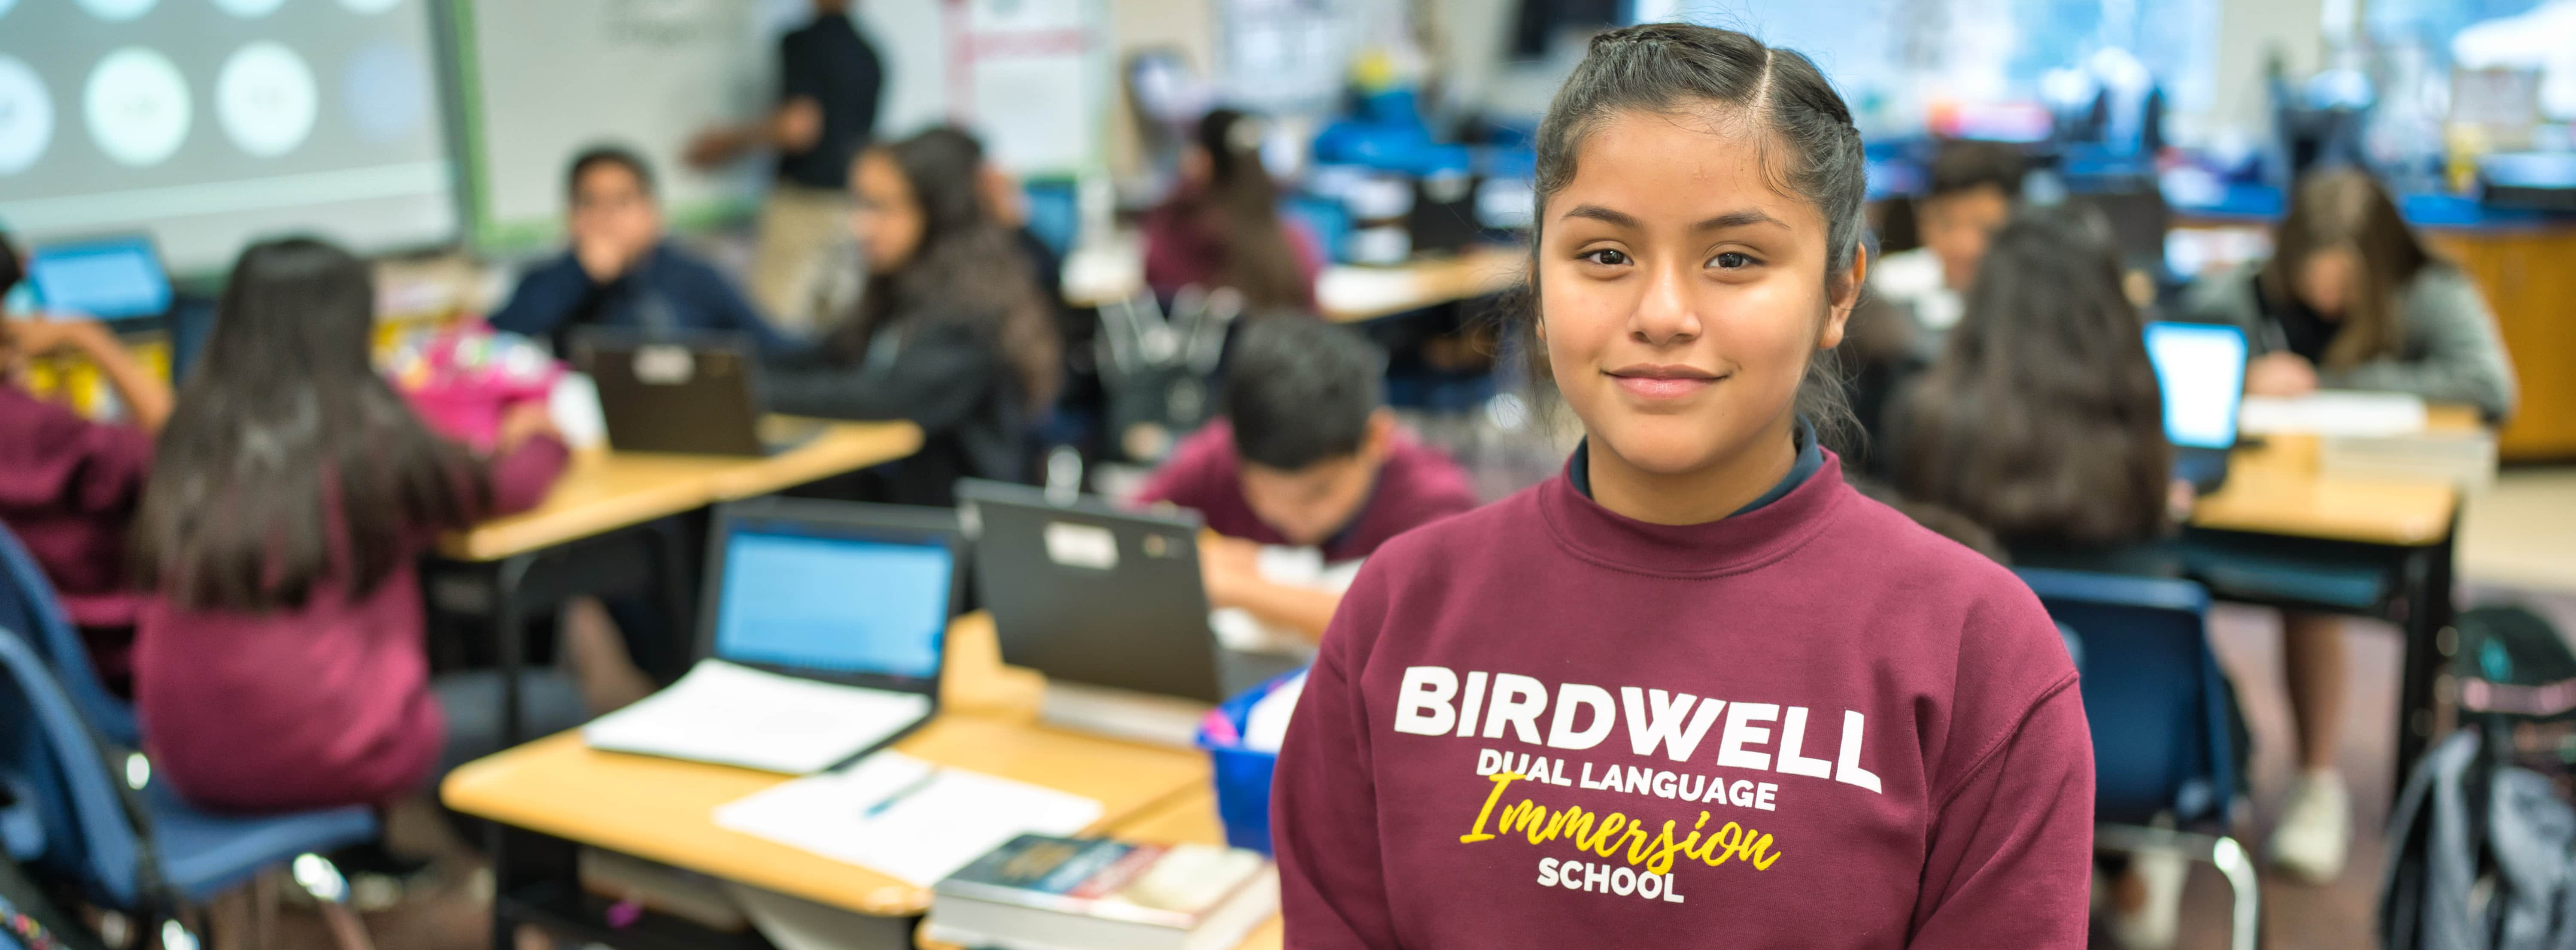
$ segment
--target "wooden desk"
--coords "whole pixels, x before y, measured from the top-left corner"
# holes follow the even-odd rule
[[[508,825],[866,914],[896,917],[923,912],[929,892],[881,873],[714,825],[714,809],[786,781],[783,776],[736,768],[589,750],[576,732],[566,732],[470,764],[451,775],[441,788],[444,802],[457,810]],[[951,713],[895,745],[906,753],[951,766],[1039,784],[1102,801],[1104,822],[1119,819],[1209,780],[1205,756],[1044,729],[1028,724]]]
[[[1359,322],[1452,302],[1500,293],[1521,283],[1529,256],[1526,248],[1482,245],[1470,248],[1453,257],[1426,260],[1395,267],[1363,267],[1337,264],[1321,273],[1315,290],[1322,315],[1335,322]]]
[[[878,423],[829,423],[812,441],[779,455],[757,458],[584,451],[578,455],[543,503],[528,512],[497,519],[440,538],[439,553],[451,559],[476,562],[495,561],[688,511],[715,502],[753,497],[907,456],[918,449],[923,434],[909,422]]]
[[[787,780],[784,776],[723,766],[589,750],[576,732],[552,736],[470,764],[449,775],[440,792],[447,806],[515,828],[496,863],[506,872],[514,858],[559,871],[572,866],[565,854],[580,844],[606,849],[864,914],[899,917],[923,912],[929,892],[877,872],[714,825],[713,809]],[[940,717],[894,747],[931,761],[1056,788],[1102,801],[1104,814],[1094,833],[1205,791],[1211,780],[1206,758],[1196,751],[1140,745],[1044,728],[1034,722],[1043,682],[1035,673],[1000,665],[988,615],[962,616],[951,626],[942,686],[945,707]],[[572,914],[504,899],[504,911],[562,926]]]
[[[2195,502],[2190,522],[2194,527],[2406,547],[2432,546],[2451,531],[2461,494],[2454,484],[2425,481],[2364,481],[2322,478],[2318,469],[2319,438],[2306,435],[2266,436],[2264,446],[2236,451],[2230,462],[2228,477],[2221,490]],[[2428,428],[2437,431],[2471,431],[2479,424],[2473,409],[2442,405],[2428,411]]]
[[[2452,622],[2454,539],[2460,495],[2457,485],[2431,481],[2371,481],[2325,477],[2319,470],[2319,438],[2305,435],[2272,435],[2261,447],[2236,451],[2222,490],[2196,502],[2190,526],[2208,531],[2202,542],[2220,548],[2264,547],[2252,534],[2320,541],[2320,555],[2344,568],[2357,556],[2379,564],[2385,585],[2379,617],[2399,623],[2404,639],[2396,742],[2398,767],[2393,774],[2399,788],[2434,736],[2435,680],[2450,651],[2439,632]],[[2475,412],[2462,406],[2431,407],[2426,424],[2434,431],[2470,431],[2480,424]],[[2305,603],[2284,603],[2285,608],[2312,609]]]
[[[1477,245],[1450,257],[1429,258],[1387,268],[1339,264],[1329,266],[1317,277],[1316,296],[1321,313],[1334,322],[1360,322],[1500,292],[1519,284],[1527,264],[1526,247]],[[1100,271],[1067,284],[1066,303],[1078,307],[1096,307],[1130,298],[1144,290],[1141,241],[1103,252],[1104,260],[1087,262]]]

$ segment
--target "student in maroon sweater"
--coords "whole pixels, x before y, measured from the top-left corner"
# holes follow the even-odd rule
[[[2040,604],[2006,570],[1852,491],[1803,418],[1831,418],[1833,348],[1862,282],[1862,146],[1841,100],[1808,59],[1727,30],[1657,23],[1603,33],[1557,97],[1539,132],[1530,351],[1587,431],[1564,475],[1499,503],[1405,534],[1372,557],[1327,632],[1278,764],[1272,800],[1289,947],[1303,950],[1746,945],[1818,948],[2081,948],[2085,938],[2094,769],[2071,660]]]
[[[1144,222],[1146,283],[1158,295],[1168,299],[1185,287],[1236,289],[1252,310],[1316,310],[1315,284],[1326,260],[1317,238],[1302,225],[1279,215],[1280,191],[1261,160],[1263,121],[1234,109],[1214,109],[1201,118],[1193,144],[1184,157],[1180,183],[1171,198],[1148,214]]]
[[[1316,546],[1328,564],[1363,559],[1400,533],[1475,507],[1476,498],[1465,474],[1450,458],[1403,431],[1382,402],[1384,354],[1349,329],[1316,320],[1272,318],[1255,321],[1236,340],[1223,398],[1227,420],[1209,424],[1183,442],[1137,497],[1140,504],[1169,503],[1196,510],[1216,535],[1199,548],[1207,593],[1213,606],[1238,608],[1319,638],[1341,595],[1265,580],[1256,568],[1260,545]]]
[[[0,522],[20,539],[49,580],[70,621],[79,630],[102,681],[119,696],[130,692],[130,650],[137,610],[145,598],[133,592],[127,576],[126,532],[151,463],[153,437],[171,411],[169,386],[121,347],[113,333],[94,321],[57,317],[0,323]],[[40,399],[19,385],[25,359],[61,353],[77,354],[101,371],[125,408],[125,423],[92,422],[70,408]],[[18,281],[21,264],[5,235],[0,235],[0,297]]]
[[[253,246],[234,268],[203,356],[166,430],[135,528],[139,579],[160,595],[142,611],[136,647],[136,692],[146,743],[160,774],[196,803],[229,810],[267,811],[388,802],[425,790],[435,771],[499,749],[490,713],[499,691],[487,679],[430,682],[424,646],[424,616],[414,564],[440,531],[535,505],[567,462],[567,450],[536,405],[506,419],[494,458],[478,459],[431,432],[370,366],[374,287],[365,264],[337,247],[292,238]],[[526,695],[531,733],[578,723],[581,705],[571,686],[558,678],[531,676]],[[449,728],[469,717],[479,728]]]

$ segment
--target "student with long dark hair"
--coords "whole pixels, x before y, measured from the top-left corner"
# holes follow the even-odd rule
[[[144,599],[133,592],[126,568],[126,533],[151,465],[153,437],[171,412],[170,387],[119,343],[114,333],[95,321],[57,315],[24,320],[0,320],[0,522],[21,540],[50,582],[69,619],[82,635],[96,670],[110,690],[122,695],[130,691],[130,652],[136,615]],[[128,419],[117,424],[88,419],[68,407],[41,399],[22,387],[20,370],[25,359],[74,353],[98,368],[118,397]],[[19,282],[22,264],[5,234],[0,234],[0,298]]]
[[[498,683],[485,676],[430,679],[424,642],[425,619],[415,564],[441,532],[535,505],[567,462],[567,450],[537,405],[506,418],[493,457],[482,459],[433,433],[375,371],[370,359],[376,289],[366,264],[339,248],[310,239],[286,239],[249,247],[231,273],[201,358],[165,431],[134,529],[137,577],[157,598],[142,611],[136,647],[136,696],[146,740],[159,774],[190,799],[227,810],[266,811],[394,801],[422,791],[442,771],[500,749]],[[531,675],[524,694],[532,734],[579,722],[579,698],[560,678]]]
[[[2407,224],[2383,186],[2360,169],[2331,169],[2312,173],[2297,184],[2268,261],[2203,280],[2190,290],[2185,309],[2196,319],[2244,326],[2258,354],[2247,369],[2248,394],[2294,397],[2322,388],[2406,392],[2433,402],[2474,405],[2490,423],[2512,415],[2516,382],[2490,311],[2468,274],[2431,252]],[[2340,876],[2352,831],[2348,797],[2337,762],[2345,685],[2343,620],[2329,613],[2284,612],[2284,659],[2302,770],[2269,847],[2273,862],[2302,880],[2321,884]]]
[[[922,449],[859,489],[874,500],[938,506],[953,504],[953,483],[960,477],[1026,480],[1028,421],[1054,403],[1062,372],[1059,330],[1016,244],[990,214],[978,189],[979,152],[968,137],[935,131],[863,151],[851,167],[852,229],[871,272],[856,313],[816,347],[769,364],[765,381],[771,407],[783,413],[854,420],[910,420],[926,432]]]
[[[2069,211],[2024,212],[1996,235],[1939,359],[1895,406],[1886,435],[1897,487],[1907,498],[1941,505],[1975,520],[1997,536],[2016,564],[2126,573],[2171,574],[2158,541],[2169,533],[2173,451],[2163,432],[2161,391],[2143,340],[2143,317],[2122,291],[2120,264],[2099,233],[2085,227]]]
[[[1834,423],[1838,379],[1828,362],[1864,280],[1862,144],[1844,102],[1808,58],[1732,31],[1664,22],[1601,33],[1552,103],[1537,134],[1531,308],[1515,325],[1586,434],[1561,476],[1500,502],[1410,531],[1379,548],[1332,618],[1278,762],[1272,814],[1289,945],[1304,948],[1746,945],[1840,948],[2082,947],[2085,935],[2092,808],[2092,750],[2069,655],[2043,608],[2010,572],[1851,489],[1811,423]]]
[[[1313,235],[1281,218],[1278,207],[1282,194],[1261,160],[1261,121],[1240,111],[1222,108],[1211,111],[1200,121],[1195,139],[1185,159],[1181,185],[1173,198],[1150,214],[1145,223],[1147,283],[1160,295],[1169,296],[1183,287],[1230,288],[1241,293],[1250,309],[1315,309],[1314,285],[1324,259]]]
[[[2181,568],[2170,544],[2175,497],[2190,489],[2172,478],[2173,451],[2162,425],[2162,392],[2144,341],[2144,318],[2124,293],[2122,269],[2105,221],[2071,210],[2029,209],[1997,231],[1936,362],[1901,396],[1883,433],[1897,487],[1909,502],[1959,514],[1990,532],[2014,565],[2121,574],[2173,577]],[[2117,862],[2105,922],[2116,944],[2136,949],[2172,945],[2186,868],[2176,856],[2144,855]]]

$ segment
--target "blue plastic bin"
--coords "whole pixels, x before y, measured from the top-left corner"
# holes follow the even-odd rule
[[[1305,674],[1301,670],[1278,676],[1224,702],[1210,713],[1197,735],[1196,744],[1210,754],[1219,816],[1229,845],[1271,856],[1270,813],[1271,783],[1277,760],[1276,754],[1243,748],[1241,738],[1249,713],[1258,702],[1289,681]]]

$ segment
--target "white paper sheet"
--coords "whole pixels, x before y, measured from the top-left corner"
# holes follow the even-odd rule
[[[2405,434],[2423,430],[2426,424],[2426,406],[2422,397],[2399,393],[2348,391],[2320,391],[2297,398],[2246,397],[2240,413],[2240,430],[2247,435],[2299,433],[2329,436],[2379,436]]]
[[[1318,548],[1268,545],[1261,547],[1256,567],[1261,577],[1274,583],[1306,587],[1337,593],[1347,592],[1364,561],[1358,559],[1327,565]],[[1237,608],[1211,610],[1210,624],[1221,646],[1234,651],[1310,658],[1316,648],[1311,640],[1295,630],[1268,623],[1248,612]]]
[[[817,772],[858,753],[930,714],[931,700],[921,695],[838,685],[774,674],[710,658],[701,661],[673,686],[585,726],[584,739],[591,748],[703,761],[798,775]]]
[[[791,781],[717,808],[715,824],[884,873],[926,888],[1019,834],[1074,835],[1098,820],[1104,810],[1098,800],[961,769],[938,767],[930,783],[910,791],[882,812],[869,817],[870,807],[920,780],[933,764],[892,750],[871,755],[847,769]]]

